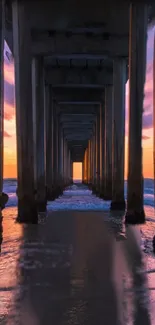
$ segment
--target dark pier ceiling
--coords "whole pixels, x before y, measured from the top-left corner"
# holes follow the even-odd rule
[[[89,1],[37,1],[37,11],[36,8],[36,1],[32,1],[30,5],[31,44],[32,56],[44,56],[45,77],[46,83],[52,88],[53,97],[58,105],[60,118],[65,138],[67,140],[73,161],[83,161],[85,149],[88,147],[88,142],[91,138],[95,129],[96,117],[99,113],[100,105],[104,105],[104,88],[113,83],[113,59],[116,57],[122,57],[126,59],[126,68],[128,64],[129,4],[114,4],[110,7],[109,2],[98,1],[94,3]]]
[[[129,121],[128,182],[127,219],[144,221],[143,205],[142,158],[142,121],[146,59],[147,29],[155,17],[155,6],[153,1],[143,1],[77,0],[37,0],[6,0],[5,5],[5,30],[5,38],[15,57],[16,108],[18,176],[18,208],[20,220],[32,221],[34,212],[37,220],[36,204],[44,210],[48,200],[58,197],[71,182],[73,162],[82,162],[82,168],[83,182],[89,185],[93,192],[104,199],[112,201],[111,210],[125,210],[124,187],[125,127],[125,84],[129,77]]]

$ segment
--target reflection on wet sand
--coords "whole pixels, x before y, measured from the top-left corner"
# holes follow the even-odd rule
[[[139,242],[140,230],[135,227],[124,228],[121,215],[114,223],[114,218],[108,220],[107,215],[102,212],[76,212],[72,211],[52,212],[44,223],[38,225],[28,225],[24,226],[16,224],[12,217],[14,210],[9,218],[4,216],[3,223],[3,239],[0,260],[0,324],[44,325],[52,324],[57,325],[94,325],[98,324],[115,325],[144,325],[151,324],[150,315],[150,294],[148,287],[147,275]]]
[[[0,212],[0,253],[1,251],[1,246],[3,238],[3,228],[2,221],[3,219],[1,211]]]

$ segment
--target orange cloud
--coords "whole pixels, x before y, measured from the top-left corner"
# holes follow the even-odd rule
[[[4,131],[4,137],[10,138],[12,136],[6,131]]]
[[[143,135],[142,138],[143,140],[147,140],[151,138],[150,137],[145,135]]]
[[[9,121],[13,119],[15,116],[15,107],[11,105],[7,104],[9,103],[4,102],[4,119]]]

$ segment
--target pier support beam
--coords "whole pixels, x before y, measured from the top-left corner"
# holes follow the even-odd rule
[[[37,207],[39,212],[45,212],[46,210],[46,206],[47,202],[46,197],[46,191],[45,168],[45,157],[46,159],[45,150],[45,90],[44,77],[43,62],[43,58],[34,58],[33,61],[34,77],[33,87],[34,91],[33,94],[35,97],[35,103],[34,107],[35,111],[34,114],[35,132],[35,136],[34,134],[36,148],[35,153],[36,157],[35,158],[35,179],[36,195]]]
[[[88,149],[86,149],[84,154],[83,167],[83,181],[86,185],[88,181],[87,169],[88,170],[87,168],[88,166],[88,160],[87,162],[88,156]]]
[[[3,198],[2,194],[3,188],[3,144],[4,134],[3,130],[4,124],[4,71],[3,67],[4,61],[4,25],[5,27],[4,21],[5,17],[4,16],[4,1],[2,0],[0,2],[0,72],[1,70],[0,79],[0,220],[1,218],[1,211],[3,207]]]
[[[95,125],[94,130],[92,141],[92,156],[93,162],[92,167],[93,165],[92,178],[92,191],[95,192],[96,184],[96,127]]]
[[[139,4],[135,5],[133,4],[130,8],[130,33],[129,56],[129,138],[128,151],[129,149],[128,158],[128,181],[127,200],[127,204],[126,223],[143,223],[145,219],[143,204],[143,186],[142,163],[142,116],[143,110],[144,88],[145,79],[146,71],[146,53],[147,31],[148,13],[148,9],[147,5],[143,4]]]
[[[100,197],[103,198],[104,198],[105,194],[105,175],[105,108],[102,103],[100,107],[100,149],[101,153],[100,158],[100,176],[101,174],[100,181]]]
[[[105,155],[104,181],[104,199],[109,200],[113,199],[112,198],[112,123],[113,103],[113,87],[111,86],[107,86],[105,90]]]
[[[26,2],[14,0],[12,3],[13,19],[13,32],[14,46],[15,68],[15,77],[16,109],[16,119],[17,141],[17,164],[18,186],[17,192],[18,198],[18,215],[17,219],[19,222],[32,223],[38,223],[38,218],[37,207],[35,199],[34,172],[34,163],[33,140],[33,121],[32,98],[32,80],[31,57],[31,39],[28,21],[29,21],[28,13]]]
[[[87,167],[87,175],[88,179],[87,180],[88,186],[91,186],[92,182],[92,154],[91,150],[92,150],[91,148],[92,144],[92,140],[91,138],[88,142],[88,149],[87,147],[88,152]]]
[[[88,149],[87,147],[85,154],[85,183],[88,184]]]
[[[83,159],[82,164],[82,183],[86,182],[85,181],[85,159]]]
[[[45,104],[46,110],[45,114],[46,124],[46,190],[47,200],[52,200],[54,199],[53,194],[53,106],[52,97],[50,93],[50,88],[51,87],[47,86],[45,88]]]
[[[85,156],[82,162],[82,183],[86,182],[85,181]]]
[[[67,152],[66,159],[67,159],[66,161],[67,163],[66,174],[67,184],[66,182],[67,186],[70,184],[70,175],[69,171],[70,161],[70,154],[67,142],[66,143],[66,151],[67,149],[66,154]]]
[[[64,140],[64,185],[66,188],[67,184],[67,167],[68,169],[67,162],[67,145],[65,137]]]
[[[96,153],[95,151],[96,159],[96,180],[95,185],[96,189],[94,190],[96,190],[96,194],[99,194],[100,190],[100,117],[101,119],[100,112],[101,114],[100,109],[99,111],[96,118],[96,140],[95,138],[96,142]]]
[[[70,163],[70,170],[71,182],[73,185],[73,162],[71,158]]]
[[[114,86],[113,93],[113,148],[112,150],[113,154],[112,161],[113,165],[112,172],[112,179],[113,183],[112,188],[112,195],[111,210],[125,210],[124,187],[124,162],[125,140],[125,95],[126,73],[126,62],[123,58],[118,58],[114,60],[113,69],[113,88]]]
[[[63,189],[64,182],[63,177],[63,131],[62,126],[59,122],[58,124],[58,171],[59,185],[61,190],[60,190],[62,193]]]
[[[69,184],[72,184],[72,180],[71,171],[71,152],[69,148]]]
[[[59,144],[58,125],[58,117],[57,110],[58,108],[55,102],[53,102],[53,190],[54,196],[55,198],[59,196],[60,194],[60,187],[59,170],[59,164],[58,155],[59,147],[58,149]]]
[[[89,155],[90,163],[89,165],[90,169],[89,173],[90,177],[90,183],[92,188],[94,173],[94,159],[93,144],[93,135],[90,142],[90,157]]]

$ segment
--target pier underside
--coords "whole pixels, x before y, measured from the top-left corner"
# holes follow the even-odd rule
[[[154,6],[152,2],[122,1],[118,3],[98,0],[94,3],[86,0],[77,2],[68,0],[59,2],[53,1],[32,1],[6,0],[1,2],[1,40],[6,39],[12,51],[15,65],[16,121],[17,133],[18,186],[17,190],[18,202],[18,221],[26,223],[38,223],[38,213],[46,211],[47,201],[56,199],[73,180],[73,162],[82,162],[83,168],[83,183],[87,184],[97,196],[105,200],[111,200],[111,210],[126,211],[126,223],[145,222],[143,206],[142,149],[141,147],[142,129],[143,95],[144,89],[146,65],[146,45],[148,24],[154,19]],[[129,146],[128,159],[128,187],[127,206],[124,197],[124,150],[125,128],[125,85],[129,77]],[[2,192],[3,159],[0,159],[0,196]],[[0,130],[3,134],[3,105],[1,105],[0,120]],[[3,158],[3,138],[0,142],[0,158]],[[1,98],[3,98],[3,75],[1,81]],[[3,45],[0,52],[3,53]]]
[[[146,46],[148,25],[155,16],[155,5],[146,1],[107,1],[69,0],[52,1],[0,0],[0,70],[0,159],[0,324],[5,325],[146,325],[155,324],[154,273],[154,259],[152,255],[152,226],[132,226],[127,224],[144,223],[142,156],[142,122],[145,76],[146,72]],[[4,209],[3,198],[7,199],[3,192],[3,99],[4,91],[3,60],[4,38],[13,52],[15,68],[16,121],[17,139],[17,207]],[[125,86],[129,78],[129,115],[127,200],[124,195],[124,154],[125,132]],[[82,184],[78,185],[73,184],[73,162],[82,162]],[[149,241],[145,240],[149,232]],[[1,214],[3,208],[3,219]]]

